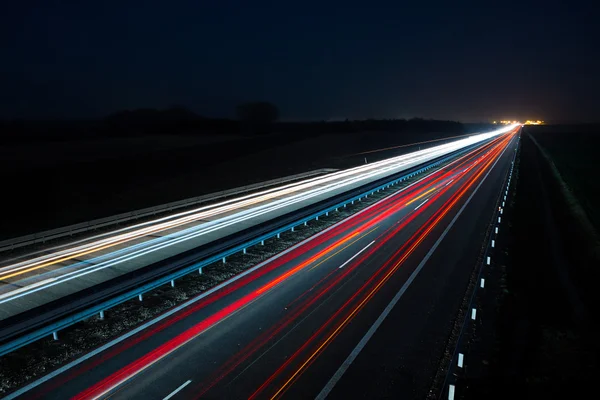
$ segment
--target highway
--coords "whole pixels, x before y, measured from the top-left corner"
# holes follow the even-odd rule
[[[482,245],[514,154],[518,129],[513,129],[449,164],[258,266],[221,288],[133,336],[63,372],[25,393],[21,398],[74,399],[102,398],[121,399],[262,398],[424,398],[427,394]],[[5,275],[17,273],[21,267],[35,268],[35,264],[22,264],[3,270]]]
[[[309,205],[415,166],[473,144],[488,140],[502,132],[498,131],[492,133],[476,135],[449,143],[353,168],[293,183],[149,221],[63,245],[45,249],[0,263],[0,321],[83,291],[103,283],[196,249],[224,238],[232,236],[276,218],[293,213]]]

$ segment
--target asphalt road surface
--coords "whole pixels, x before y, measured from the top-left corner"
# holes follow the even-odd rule
[[[66,399],[71,398],[156,399],[227,398],[233,399],[250,398],[424,398],[429,391],[450,331],[477,260],[515,150],[517,136],[513,133],[500,136],[484,146],[279,255],[218,291],[198,299],[195,303],[24,394],[22,398]]]
[[[419,151],[293,183],[228,200],[91,237],[79,241],[0,263],[0,321],[78,292],[171,258],[281,216],[289,214],[319,201],[378,180],[473,144],[485,141],[497,135],[497,131],[466,138]]]

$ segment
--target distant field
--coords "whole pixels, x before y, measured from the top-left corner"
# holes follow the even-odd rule
[[[597,230],[600,229],[600,160],[597,155],[600,147],[600,125],[557,125],[555,126],[530,126],[526,127],[527,132],[532,134],[536,139],[547,151],[553,159],[561,174],[580,202]]]
[[[35,169],[51,167],[62,164],[70,164],[82,162],[108,161],[115,159],[174,150],[198,146],[209,146],[216,143],[235,141],[242,138],[241,136],[229,135],[204,135],[190,136],[149,135],[142,137],[134,137],[94,138],[86,140],[60,141],[53,141],[34,143],[19,143],[0,146],[0,167],[5,171],[21,171],[27,169]]]
[[[5,145],[0,150],[0,181],[3,189],[1,199],[3,217],[0,232],[0,240],[116,214],[320,168],[346,168],[364,163],[365,155],[355,155],[360,152],[451,136],[457,133],[415,133],[363,132],[319,134],[310,135],[278,134],[251,136],[149,136]],[[414,150],[410,146],[366,155],[368,162]]]

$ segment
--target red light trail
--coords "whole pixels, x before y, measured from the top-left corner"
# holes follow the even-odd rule
[[[302,294],[294,303],[294,309],[275,325],[268,329],[222,366],[199,388],[199,394],[204,394],[223,378],[263,347],[267,342],[287,328],[335,287],[396,234],[425,212],[454,186],[473,168],[477,169],[427,220],[384,265],[380,267],[364,285],[349,299],[279,368],[258,388],[253,397],[258,396],[277,379],[295,361],[301,365],[292,372],[271,396],[278,397],[292,384],[379,290],[402,264],[463,197],[508,145],[512,135],[504,135],[466,155],[399,192],[379,202],[360,213],[350,217],[326,233],[310,241],[210,296],[106,353],[75,373],[79,374],[98,365],[122,351],[146,339],[199,310],[221,299],[243,286],[293,261],[298,256],[314,250],[334,238],[341,237],[299,264],[280,274],[256,290],[225,306],[215,313],[77,395],[76,399],[95,398],[112,391],[122,383],[167,356],[216,324],[236,313],[310,265],[351,243],[355,242],[377,228],[377,224],[420,199],[430,196],[424,206],[411,211],[391,227],[378,235],[375,244],[341,270],[331,272],[308,291]],[[302,361],[296,360],[312,346],[313,351]]]

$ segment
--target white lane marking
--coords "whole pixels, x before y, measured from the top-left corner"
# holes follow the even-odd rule
[[[446,184],[445,186],[447,186],[454,181],[454,178],[452,179],[447,183]]]
[[[366,246],[353,256],[345,262],[339,267],[339,269],[343,268],[345,266],[360,254],[374,243],[375,243],[375,240],[374,240]]]
[[[280,257],[326,233],[334,229],[350,218],[346,218],[328,228],[305,240],[285,250],[269,259],[222,283],[178,306],[134,329],[104,345],[59,368],[48,374],[43,376],[31,383],[13,392],[4,398],[4,400],[12,400],[16,398],[80,364],[150,327],[206,297],[224,287],[236,281]],[[383,199],[352,215],[354,217],[366,213],[386,199]],[[393,194],[393,196],[403,192],[427,178],[426,175]],[[466,154],[440,168],[439,170],[444,170],[450,167],[467,156]],[[463,207],[470,201],[470,197]],[[475,190],[479,188],[480,184]]]
[[[455,385],[451,385],[453,384],[449,385],[448,400],[454,400],[455,394]]]
[[[349,219],[366,213],[387,198],[384,198],[351,216],[338,222],[330,227],[279,253],[269,259],[222,283],[159,316],[132,330],[104,345],[88,353],[60,368],[13,392],[2,400],[12,400],[16,398],[78,365],[118,344],[178,312],[236,281],[258,269],[313,240],[343,224]],[[427,178],[427,175],[401,189],[391,196],[398,195]],[[441,171],[456,163],[462,157],[440,168]]]
[[[474,190],[465,203],[451,221],[442,234],[434,244],[424,258],[419,264],[399,291],[350,354],[334,374],[322,390],[316,397],[315,400],[324,400],[362,350],[403,295],[427,262],[442,241],[453,226],[456,221],[487,178],[497,163],[504,154],[506,147],[501,154]]]
[[[180,391],[190,383],[191,383],[191,380],[189,380],[187,381],[176,389],[163,399],[164,400],[168,400]]]
[[[417,206],[414,210],[416,210],[426,203],[428,200],[429,202],[429,198],[427,199]]]

